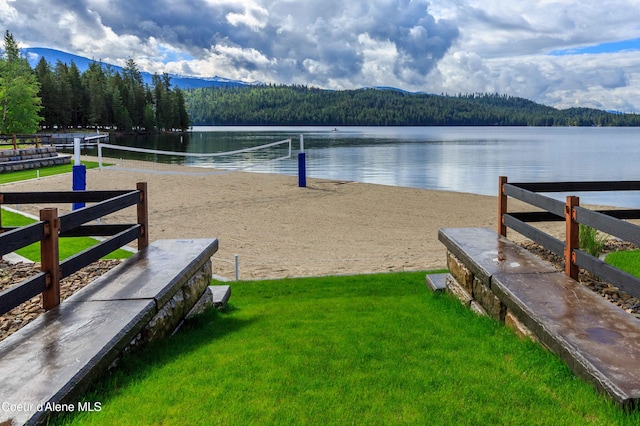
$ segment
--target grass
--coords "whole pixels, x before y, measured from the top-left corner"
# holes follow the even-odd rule
[[[62,260],[93,246],[98,244],[98,240],[88,237],[74,237],[72,238],[60,238],[59,245],[59,258]],[[2,224],[5,226],[24,226],[35,222],[35,220],[23,215],[4,210],[2,212]],[[16,251],[16,253],[34,262],[40,262],[40,243],[34,243]],[[105,259],[124,259],[130,257],[133,253],[124,249],[119,249],[102,258]]]
[[[33,169],[0,174],[0,184],[20,181],[29,179],[33,179],[38,176],[43,177],[72,172],[73,164],[66,164],[64,165],[52,166],[35,170]],[[61,238],[59,246],[59,256],[61,260],[69,257],[81,251],[96,245],[99,241],[93,238],[85,237],[75,237],[73,238]],[[26,216],[2,210],[2,224],[5,226],[24,226],[35,222],[36,221]],[[36,262],[40,262],[40,247],[39,243],[35,243],[16,251],[16,253],[32,261]],[[102,258],[105,259],[124,259],[129,257],[133,254],[128,250],[119,249]],[[88,161],[81,162],[89,169],[95,168],[99,167],[99,163]]]
[[[606,237],[599,233],[597,229],[587,226],[583,224],[579,224],[579,243],[580,249],[595,257],[599,257],[602,253],[605,247],[606,243]]]
[[[37,178],[38,176],[43,177],[72,172],[72,164],[66,164],[62,165],[53,166],[37,169],[32,169],[13,172],[3,173],[0,174],[0,184],[8,183]],[[99,163],[88,161],[81,162],[89,169],[95,168],[99,167]]]
[[[630,250],[628,251],[623,251],[613,252],[607,255],[606,262],[628,273],[637,277],[640,277],[640,250]]]
[[[99,403],[102,411],[78,413],[56,420],[55,424],[166,424],[430,424],[483,425],[506,424],[574,425],[587,424],[639,424],[640,414],[621,411],[582,380],[576,378],[558,358],[532,342],[518,339],[510,330],[492,320],[473,314],[452,297],[430,293],[424,284],[424,272],[233,283],[232,305],[222,312],[211,310],[191,321],[170,339],[157,343],[128,358],[86,396],[85,402]]]

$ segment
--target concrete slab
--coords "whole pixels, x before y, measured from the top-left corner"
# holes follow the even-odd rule
[[[495,293],[538,338],[541,342],[564,360],[576,374],[593,383],[596,387],[610,395],[622,405],[629,405],[640,400],[640,321],[587,288],[561,273],[557,272],[552,274],[497,274],[492,277],[492,287]]]
[[[9,411],[0,410],[0,424],[22,424],[28,421],[35,423],[47,413],[38,410],[38,404],[44,404],[50,401],[77,403],[81,393],[96,376],[112,363],[118,352],[126,346],[155,313],[155,302],[151,299],[143,300],[73,303],[65,302],[46,313],[3,341],[0,350],[0,375],[2,382],[0,389],[0,400]],[[11,410],[12,404],[26,404],[22,409]]]
[[[228,285],[217,285],[215,286],[209,286],[208,288],[212,295],[212,302],[214,307],[221,307],[226,305],[231,295],[231,287]]]
[[[551,265],[488,228],[440,229],[439,239],[476,277],[486,282],[493,293],[508,310],[533,333],[539,341],[563,359],[574,373],[591,383],[623,406],[640,404],[640,321],[578,282],[555,270]]]
[[[449,273],[443,273],[439,274],[426,274],[426,284],[429,289],[434,292],[443,292],[447,289],[446,280]]]
[[[194,272],[204,259],[209,259],[218,249],[218,239],[193,239],[191,240],[156,240],[145,250],[136,253],[131,257],[131,261],[119,265],[96,280],[93,285],[86,287],[67,300],[82,301],[150,299],[156,299],[161,306],[173,296],[173,291],[183,285],[179,281],[184,280]],[[108,286],[100,285],[109,282]]]
[[[192,276],[196,274],[218,249],[217,239],[197,239],[193,240],[158,240],[153,243],[37,319],[0,343],[0,414],[0,425],[9,424],[37,423],[46,420],[50,412],[38,409],[48,402],[59,404],[77,404],[88,385],[111,365],[118,355],[136,336],[158,311]]]
[[[477,278],[486,281],[494,274],[551,273],[557,272],[553,266],[537,257],[531,253],[517,246],[511,241],[501,236],[496,232],[487,228],[445,228],[439,230],[438,238],[448,249],[470,269]]]

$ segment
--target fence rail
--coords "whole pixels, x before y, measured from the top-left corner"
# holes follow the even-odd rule
[[[22,145],[34,145],[35,148],[37,148],[41,145],[45,144],[50,145],[52,144],[52,139],[51,135],[37,134],[30,135],[0,135],[0,147],[4,146],[8,146],[14,149],[18,149]]]
[[[11,192],[0,193],[0,204],[30,204],[95,202],[96,204],[59,216],[56,208],[45,208],[40,211],[40,221],[30,225],[21,227],[3,227],[0,214],[0,256],[4,255],[36,242],[40,242],[41,262],[41,273],[23,281],[0,293],[0,315],[1,315],[42,292],[43,306],[47,311],[60,303],[60,280],[70,275],[111,252],[137,239],[138,250],[148,246],[148,220],[147,183],[137,183],[137,190],[125,191],[84,191],[62,192]],[[105,236],[109,237],[96,245],[59,262],[58,237],[76,237],[79,236]],[[85,225],[87,223],[134,205],[137,209],[137,224],[98,225]]]
[[[539,183],[509,183],[507,177],[499,177],[498,232],[506,237],[508,227],[565,259],[565,274],[577,281],[579,268],[586,270],[635,297],[640,298],[640,279],[629,274],[579,249],[579,225],[582,224],[640,246],[640,226],[625,221],[631,219],[640,219],[640,210],[635,209],[621,210],[591,210],[580,206],[578,196],[568,195],[565,203],[537,192],[564,192],[562,193],[597,191],[640,191],[640,181],[543,182]],[[562,241],[529,224],[533,222],[549,222],[552,221],[565,222],[565,239]],[[517,199],[542,210],[535,212],[508,212],[508,198]]]

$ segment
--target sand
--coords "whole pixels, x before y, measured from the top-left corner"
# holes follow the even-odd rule
[[[240,279],[253,279],[401,271],[429,270],[446,267],[444,246],[437,241],[438,228],[478,226],[495,228],[497,219],[497,198],[489,196],[348,182],[308,179],[306,188],[298,188],[296,177],[270,174],[240,172],[203,176],[174,175],[94,169],[87,171],[87,190],[135,189],[136,182],[147,182],[149,193],[150,240],[165,239],[218,238],[220,249],[213,259],[214,274],[229,278],[234,278],[234,255],[239,255]],[[2,192],[71,190],[71,176],[67,174],[34,180],[2,185]],[[135,208],[103,218],[103,223],[135,223]],[[38,208],[51,206],[18,206],[23,210],[36,214]],[[68,205],[57,205],[62,213],[70,209]]]

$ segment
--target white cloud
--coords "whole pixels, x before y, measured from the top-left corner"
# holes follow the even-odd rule
[[[329,88],[350,88],[379,85],[387,85],[415,91],[455,93],[494,92],[526,97],[539,102],[561,107],[580,105],[640,112],[640,53],[633,52],[581,55],[551,56],[550,52],[640,37],[640,0],[611,0],[607,4],[570,0],[525,0],[517,2],[498,0],[328,0],[309,0],[157,0],[151,8],[147,2],[127,0],[50,0],[45,8],[40,0],[0,1],[0,29],[10,30],[22,45],[55,48],[121,65],[132,57],[144,71],[190,73],[202,76],[219,76],[278,83],[306,84]]]
[[[258,31],[266,27],[269,13],[266,9],[257,5],[252,4],[245,7],[242,13],[231,12],[226,15],[226,18],[229,23],[234,26],[242,25],[246,25],[254,31]]]

